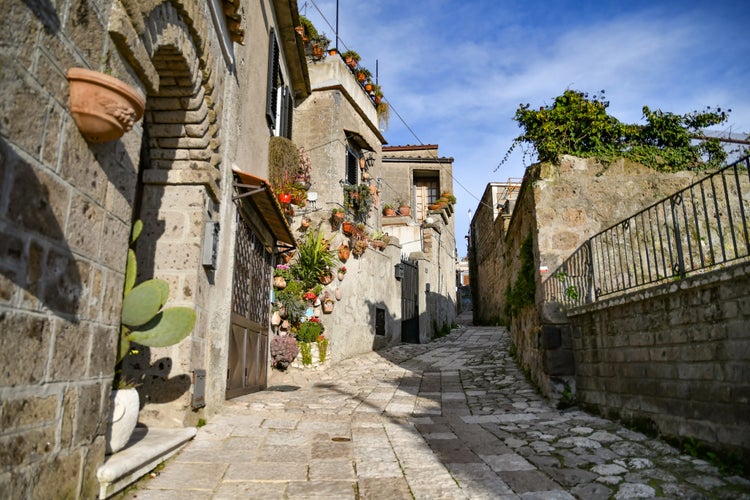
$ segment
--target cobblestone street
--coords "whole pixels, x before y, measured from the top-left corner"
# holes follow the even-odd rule
[[[533,389],[508,353],[509,338],[505,328],[463,325],[450,335],[427,345],[402,345],[349,359],[325,371],[311,372],[307,382],[276,386],[269,390],[228,401],[222,415],[212,417],[195,438],[154,477],[142,481],[125,498],[149,499],[324,498],[440,499],[445,498],[603,499],[650,498],[750,498],[750,481],[737,476],[722,476],[715,466],[682,454],[665,443],[573,408],[560,411],[549,406]]]

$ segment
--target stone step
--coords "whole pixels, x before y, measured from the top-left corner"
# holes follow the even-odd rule
[[[172,429],[136,427],[127,445],[120,451],[107,457],[103,465],[98,468],[97,475],[100,485],[99,499],[108,498],[136,481],[174,454],[196,435],[197,429],[193,427]]]

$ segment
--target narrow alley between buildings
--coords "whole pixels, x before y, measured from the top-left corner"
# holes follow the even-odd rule
[[[681,453],[666,443],[573,408],[557,411],[538,395],[508,353],[510,338],[503,327],[475,327],[463,316],[464,324],[448,336],[425,345],[406,344],[348,359],[324,371],[310,373],[308,379],[228,401],[221,415],[212,417],[192,442],[162,468],[123,494],[128,499],[342,498],[423,499],[463,498],[604,499],[648,498],[658,496],[673,498],[750,498],[750,481],[737,476],[723,476],[715,466]]]

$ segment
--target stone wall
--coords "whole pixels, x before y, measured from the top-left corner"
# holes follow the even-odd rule
[[[580,404],[601,414],[652,430],[669,437],[691,437],[717,448],[737,452],[750,462],[750,387],[750,329],[750,264],[746,263],[603,301],[567,312],[573,326],[573,344],[575,353],[577,398]]]
[[[593,160],[564,156],[559,165],[546,163],[534,165],[528,168],[509,222],[494,211],[494,193],[486,191],[471,225],[472,236],[474,315],[478,323],[506,323],[510,325],[512,339],[522,365],[545,395],[558,398],[566,386],[574,384],[570,333],[565,315],[553,305],[543,303],[542,282],[576,249],[588,238],[611,225],[695,181],[697,174],[686,172],[665,174],[622,159],[607,166]],[[530,235],[533,239],[533,245],[536,292],[535,304],[512,318],[505,317],[505,290],[517,280],[520,269],[519,251],[522,241]]]
[[[65,8],[32,8],[30,2],[6,1],[0,21],[0,163],[0,363],[0,463],[0,496],[7,498],[94,498],[98,488],[94,472],[104,458],[104,439],[119,328],[120,303],[142,129],[140,124],[117,141],[97,144],[86,142],[69,114],[67,71],[69,67],[107,68],[125,82],[145,91],[118,51],[114,50],[106,29],[110,2],[65,2]]]

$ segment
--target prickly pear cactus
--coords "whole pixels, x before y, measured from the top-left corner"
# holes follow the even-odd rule
[[[169,297],[169,285],[165,280],[153,279],[135,285],[137,270],[135,254],[131,247],[128,251],[128,256],[121,319],[121,334],[118,352],[118,363],[129,352],[131,341],[150,347],[164,347],[179,343],[193,330],[196,320],[196,314],[193,309],[186,307],[163,308]],[[140,220],[134,223],[130,244],[134,243],[143,228]]]

